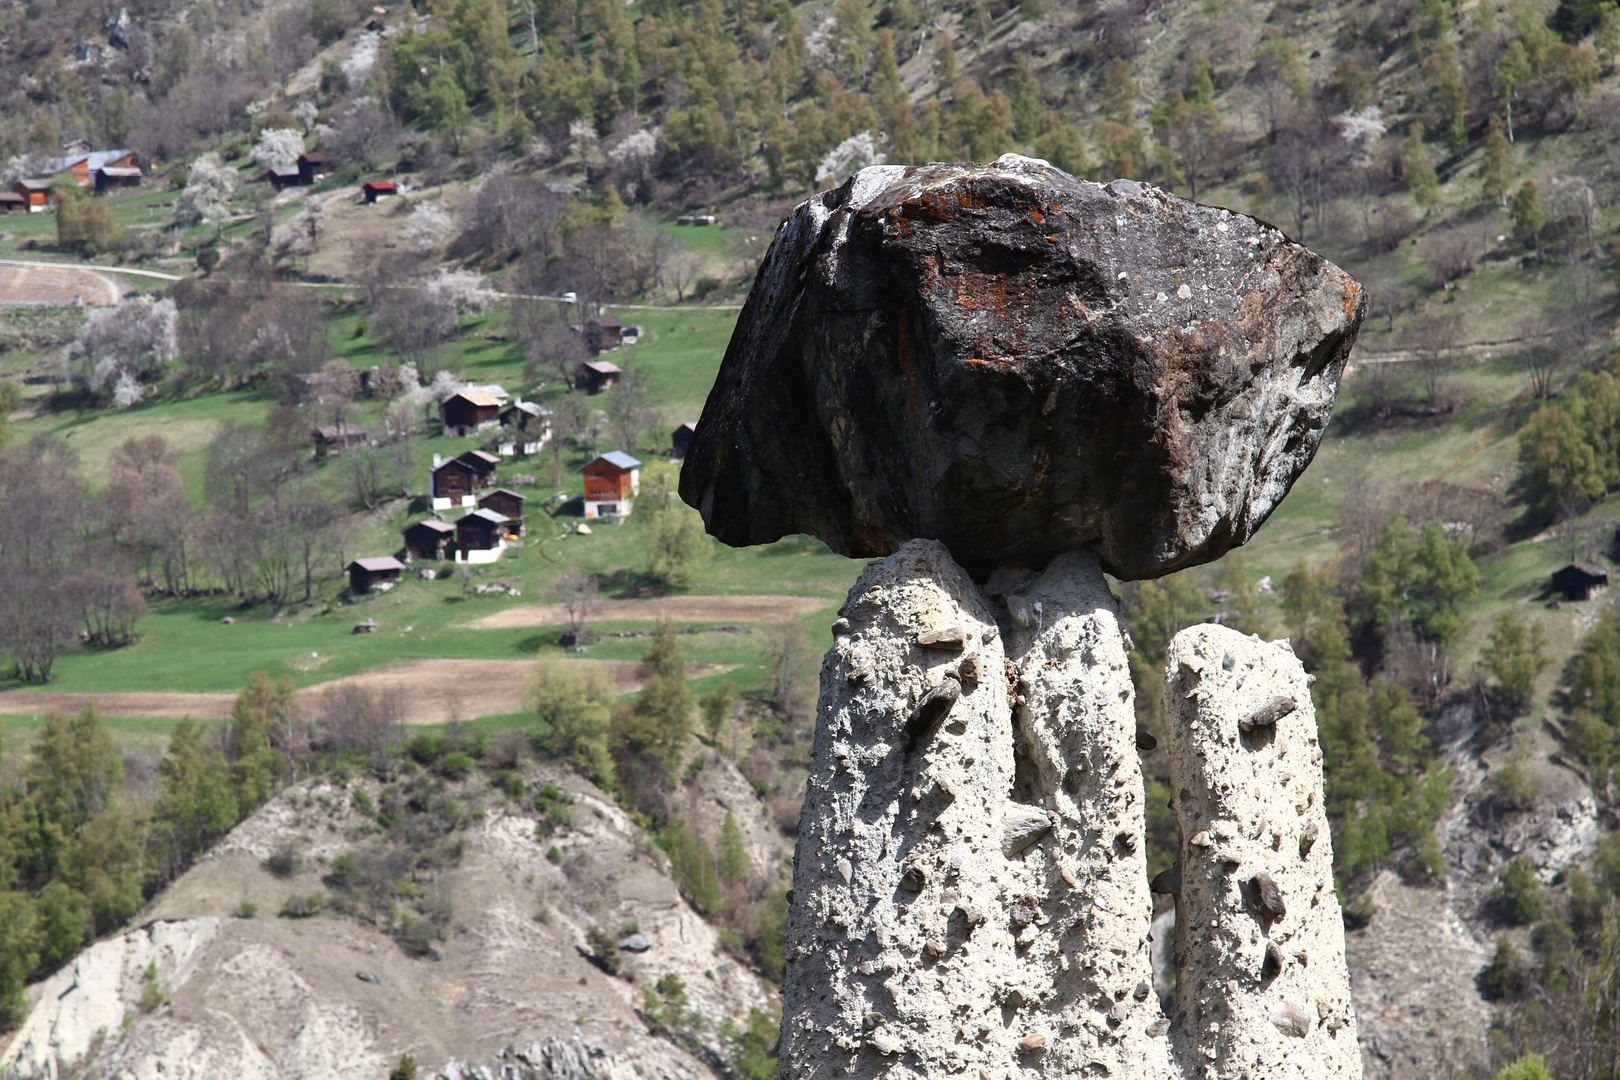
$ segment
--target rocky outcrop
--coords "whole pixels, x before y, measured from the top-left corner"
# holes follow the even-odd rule
[[[1322,797],[1320,754],[1303,671],[1285,644],[1266,644],[1215,626],[1185,631],[1172,646],[1171,694],[1188,704],[1172,746],[1177,807],[1190,847],[1184,850],[1177,923],[1178,983],[1174,1010],[1167,1017],[1152,986],[1152,903],[1145,874],[1143,786],[1136,745],[1132,689],[1116,604],[1092,552],[1070,552],[1041,572],[998,569],[980,589],[937,541],[911,541],[863,574],[842,611],[825,664],[814,760],[801,826],[788,938],[781,1065],[785,1077],[932,1075],[1108,1076],[1136,1080],[1209,1075],[1354,1080],[1360,1071]]]
[[[1061,552],[1090,547],[1117,577],[1150,577],[1216,558],[1251,537],[1315,453],[1367,301],[1345,273],[1255,218],[1190,203],[1132,180],[1093,185],[1032,159],[1009,155],[988,166],[873,167],[798,206],[776,235],[733,337],[682,470],[681,494],[719,539],[734,546],[768,542],[790,533],[812,533],[846,556],[886,555],[913,536],[938,539],[978,578],[1003,561],[1041,566]]]

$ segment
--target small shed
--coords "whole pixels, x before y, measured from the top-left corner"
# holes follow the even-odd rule
[[[400,561],[392,556],[358,558],[347,567],[351,591],[357,594],[362,594],[370,591],[376,584],[397,582],[405,567]]]
[[[625,328],[621,321],[611,316],[600,316],[585,320],[582,326],[582,333],[585,344],[593,355],[621,347]]]
[[[28,200],[23,196],[13,191],[0,192],[0,213],[26,212],[28,208]]]
[[[477,499],[478,508],[492,510],[505,516],[512,523],[511,534],[521,536],[524,532],[524,510],[525,496],[505,488],[495,488]]]
[[[471,563],[493,561],[498,558],[510,533],[511,523],[505,515],[493,510],[480,508],[470,512],[455,523],[457,535],[457,559]]]
[[[396,195],[396,189],[394,183],[387,181],[368,181],[362,185],[362,199],[365,204],[376,203],[379,199]]]
[[[345,448],[363,444],[367,437],[367,428],[344,423],[336,425],[321,426],[314,429],[313,436],[317,448],[327,453],[339,453]]]
[[[1585,600],[1608,585],[1608,571],[1602,568],[1588,563],[1572,563],[1551,574],[1552,591],[1563,595],[1567,600]]]
[[[270,184],[275,190],[279,191],[290,186],[298,186],[301,180],[297,166],[269,166],[261,176],[262,180]]]
[[[305,186],[312,185],[317,175],[331,172],[331,160],[328,154],[321,152],[313,152],[300,155],[297,160],[295,166],[298,176],[298,183]]]
[[[139,186],[143,176],[141,168],[131,166],[106,166],[93,173],[95,189],[99,193],[119,188],[133,188]]]
[[[472,468],[475,474],[475,489],[489,487],[496,477],[496,472],[501,459],[498,455],[481,450],[473,450],[460,455],[457,459]]]
[[[443,460],[436,454],[429,475],[429,494],[431,507],[436,510],[454,507],[469,507],[474,505],[473,491],[478,482],[478,473],[472,466],[458,459]]]
[[[446,437],[469,437],[483,428],[497,423],[501,404],[493,395],[477,390],[461,390],[444,401],[440,408],[440,418],[444,424]]]
[[[428,519],[415,523],[403,531],[407,560],[439,560],[446,557],[448,545],[457,533],[454,524],[435,519]]]
[[[683,459],[686,455],[695,432],[695,423],[684,423],[673,431],[671,444],[673,457]]]
[[[580,363],[575,371],[575,386],[589,394],[599,394],[618,382],[622,372],[618,366],[608,361],[591,360]]]
[[[44,211],[50,203],[49,188],[49,178],[24,178],[15,182],[11,190],[24,199],[30,213]]]
[[[615,451],[600,455],[582,468],[584,479],[584,517],[589,518],[613,516],[628,516],[631,511],[634,497],[639,494],[639,473],[640,461],[621,451]]]

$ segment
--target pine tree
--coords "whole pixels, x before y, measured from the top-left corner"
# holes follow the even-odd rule
[[[1078,128],[1062,121],[1058,114],[1048,110],[1040,119],[1040,133],[1035,140],[1036,154],[1058,168],[1078,177],[1090,179],[1092,173],[1092,166],[1087,155],[1083,139]]]
[[[268,799],[288,763],[277,746],[289,746],[299,722],[299,708],[295,701],[293,683],[287,676],[272,684],[266,672],[253,672],[248,684],[237,697],[226,733],[226,746],[238,803],[243,811],[254,809]]]
[[[1552,662],[1545,652],[1546,638],[1540,622],[1526,624],[1511,610],[1499,615],[1492,629],[1488,645],[1481,653],[1481,664],[1496,683],[1496,695],[1512,716],[1521,714],[1533,699],[1537,676]]]
[[[161,788],[153,820],[160,836],[169,878],[174,877],[214,839],[226,832],[238,819],[238,807],[228,768],[220,754],[205,745],[206,728],[193,720],[182,719],[172,732],[167,754],[160,766]]]
[[[1467,144],[1466,115],[1467,91],[1455,44],[1448,40],[1438,43],[1426,51],[1421,66],[1430,97],[1431,107],[1436,120],[1436,132],[1455,153]]]
[[[24,774],[28,795],[38,804],[43,816],[60,827],[69,836],[76,836],[88,821],[103,810],[123,781],[123,764],[111,735],[93,703],[74,717],[50,716],[34,744]]]
[[[1540,232],[1546,226],[1547,216],[1540,200],[1538,185],[1532,180],[1525,179],[1512,197],[1511,206],[1514,236],[1532,247],[1538,245]]]
[[[1484,201],[1490,204],[1505,205],[1512,173],[1513,147],[1506,137],[1504,121],[1494,113],[1489,119],[1487,136],[1484,144],[1481,168],[1481,194]]]
[[[1422,204],[1432,204],[1439,199],[1439,180],[1424,140],[1425,132],[1422,123],[1413,123],[1404,144],[1402,161],[1405,186]]]
[[[751,872],[751,864],[732,810],[728,807],[721,831],[718,848],[721,878],[727,885],[736,886],[746,882]]]
[[[1021,141],[1028,142],[1034,138],[1038,132],[1041,113],[1041,98],[1039,85],[1026,59],[1021,53],[1015,55],[1012,70],[1008,76],[1006,93],[1011,106],[1015,134]]]
[[[941,87],[954,85],[957,79],[959,68],[952,36],[948,30],[942,29],[935,35],[933,65],[933,73],[937,84]]]

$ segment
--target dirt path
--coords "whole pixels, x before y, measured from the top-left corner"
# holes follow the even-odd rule
[[[377,668],[301,690],[296,696],[307,711],[318,711],[322,694],[335,687],[352,684],[372,691],[390,689],[399,691],[405,703],[405,723],[413,725],[444,723],[454,714],[467,719],[522,711],[522,687],[534,664],[526,660],[423,659]],[[93,701],[105,715],[219,720],[229,718],[236,694],[224,693],[96,692],[0,691],[0,715],[34,715],[77,712]],[[637,661],[569,659],[557,663],[606,670],[622,693],[638,690]],[[693,678],[732,669],[728,666],[694,663],[687,666]]]
[[[589,616],[592,622],[620,620],[653,620],[666,617],[679,622],[735,622],[782,621],[833,606],[838,602],[832,598],[777,595],[676,596],[650,600],[610,600],[598,602],[598,609]],[[515,607],[485,616],[467,625],[474,629],[500,629],[564,625],[568,618],[567,610],[560,605]]]

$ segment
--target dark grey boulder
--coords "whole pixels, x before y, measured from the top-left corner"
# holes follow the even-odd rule
[[[781,227],[762,265],[685,459],[679,492],[721,541],[739,547],[808,532],[849,557],[886,556],[912,537],[938,539],[976,576],[1005,561],[1038,567],[1065,550],[1094,547],[1106,569],[1123,578],[1152,577],[1216,558],[1251,537],[1312,458],[1330,414],[1339,378],[1367,305],[1363,291],[1347,274],[1260,221],[1123,180],[1099,187],[1032,159],[1009,155],[988,166],[873,167],[798,206]]]

